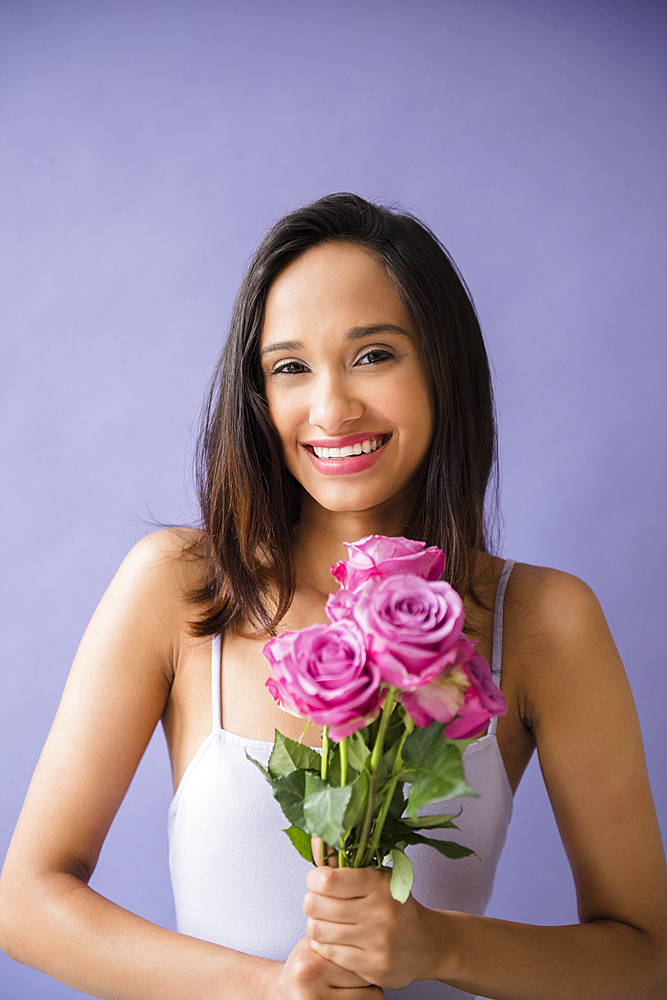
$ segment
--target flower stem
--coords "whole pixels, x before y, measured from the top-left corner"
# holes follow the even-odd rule
[[[376,774],[380,763],[384,746],[384,742],[394,704],[397,688],[389,687],[387,691],[384,704],[378,733],[375,744],[372,751],[370,761],[370,772]]]
[[[364,860],[369,865],[374,855],[378,848],[383,828],[394,793],[398,779],[398,775],[394,775],[386,787],[385,796],[377,819],[368,851],[368,857]]]
[[[347,783],[348,773],[348,756],[347,737],[345,737],[340,740],[339,746],[340,750],[340,756],[341,776],[340,783],[342,787]]]
[[[341,787],[346,785],[348,776],[348,751],[347,738],[343,737],[339,742],[341,775],[340,780]],[[345,842],[338,852],[339,867],[349,867],[345,849]]]
[[[367,805],[361,832],[359,844],[354,858],[352,867],[356,868],[361,867],[365,853],[373,815],[375,800],[375,796],[376,774],[371,774],[369,780],[368,796]]]
[[[374,828],[370,846],[368,864],[379,847],[383,829],[398,781],[403,764],[402,749],[406,739],[410,731],[406,726],[399,743],[392,771],[392,776],[385,787],[385,796]]]
[[[397,689],[389,686],[386,694],[379,728],[375,744],[372,751],[369,763],[369,782],[367,806],[362,827],[359,843],[352,866],[356,868],[362,865],[366,852],[374,811],[376,798],[375,793],[379,764],[382,758],[384,743],[396,695]]]
[[[323,781],[327,779],[328,769],[329,747],[328,731],[325,725],[322,732],[322,746],[321,769],[321,777]],[[319,838],[319,846],[321,861],[321,865],[326,865],[327,861],[326,852],[327,846],[322,838]]]
[[[328,728],[325,726],[322,733],[322,749],[321,772],[321,779],[326,781],[328,773],[329,743],[328,732]]]

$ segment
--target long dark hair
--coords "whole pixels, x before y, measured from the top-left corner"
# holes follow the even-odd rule
[[[473,302],[455,263],[434,234],[412,215],[380,206],[348,192],[327,196],[278,220],[261,242],[244,277],[233,310],[228,338],[212,378],[197,448],[197,478],[208,576],[192,598],[203,610],[191,629],[200,637],[221,632],[235,621],[244,621],[259,635],[273,635],[293,599],[296,579],[292,531],[300,516],[302,488],[284,465],[280,440],[268,414],[258,353],[267,291],[278,274],[304,251],[321,243],[339,241],[363,247],[384,264],[421,339],[422,357],[432,385],[435,429],[403,534],[443,548],[446,555],[446,578],[459,592],[478,601],[473,580],[476,552],[489,550],[484,497],[497,460],[493,395],[488,359]]]

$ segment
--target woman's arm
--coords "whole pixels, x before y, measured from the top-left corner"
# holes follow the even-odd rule
[[[0,878],[0,945],[13,959],[35,967],[83,992],[116,1000],[155,1000],[165,998],[208,1000],[327,996],[330,983],[352,986],[360,980],[322,960],[303,959],[303,947],[285,964],[241,953],[164,929],[105,899],[88,886],[105,837],[169,697],[171,682],[184,620],[190,611],[185,596],[193,563],[184,552],[183,540],[174,532],[158,532],[139,543],[126,558],[95,613],[80,645],[52,728],[34,775]],[[364,989],[354,991],[355,999],[375,995]]]
[[[183,996],[220,997],[223,980],[236,969],[226,969],[223,949],[163,929],[117,906],[88,887],[102,844],[169,696],[180,599],[178,574],[183,573],[177,538],[162,531],[143,540],[126,558],[93,616],[76,655],[58,712],[37,766],[6,859],[0,883],[0,944],[17,961],[36,967],[82,991],[109,998]],[[239,996],[252,996],[246,985],[253,960],[236,961]]]
[[[566,574],[542,570],[520,575],[513,587],[513,605],[521,610],[521,641],[512,642],[511,633],[519,631],[519,622],[508,621],[510,654],[520,658],[525,679],[526,712],[531,720],[543,774],[575,880],[581,924],[568,927],[531,926],[453,912],[430,910],[410,899],[403,907],[391,900],[386,873],[319,869],[308,874],[309,893],[304,903],[313,948],[320,954],[383,986],[399,988],[413,979],[438,979],[468,991],[503,1000],[658,1000],[667,994],[667,885],[661,840],[650,794],[637,718],[627,680],[598,603],[587,586]]]

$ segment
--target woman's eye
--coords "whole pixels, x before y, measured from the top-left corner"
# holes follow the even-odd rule
[[[306,370],[306,366],[299,362],[293,361],[289,361],[276,366],[270,373],[271,375],[280,374],[300,374]]]
[[[364,354],[359,360],[358,364],[376,364],[393,358],[394,356],[391,352],[381,349],[371,349]]]

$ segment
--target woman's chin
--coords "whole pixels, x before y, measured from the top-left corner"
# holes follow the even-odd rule
[[[335,494],[328,491],[318,491],[310,494],[304,487],[304,495],[302,505],[302,510],[309,508],[314,515],[315,511],[323,514],[365,518],[373,518],[385,520],[388,515],[396,516],[399,511],[403,511],[407,504],[404,493],[398,494],[382,492],[354,491],[350,490]]]

